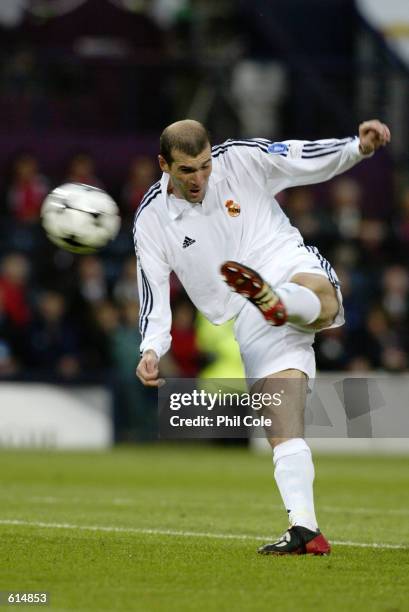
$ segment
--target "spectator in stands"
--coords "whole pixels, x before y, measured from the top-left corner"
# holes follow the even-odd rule
[[[361,252],[361,256],[362,260],[361,264],[368,274],[371,270],[377,275],[387,260],[389,232],[388,228],[384,221],[373,218],[371,219],[362,219],[359,232],[359,245]]]
[[[136,300],[129,300],[124,302],[120,309],[120,317],[119,324],[113,330],[113,351],[115,363],[117,364],[122,372],[126,372],[130,379],[134,379],[133,364],[139,353],[139,346],[141,342],[141,336],[138,328],[139,308],[139,302]]]
[[[382,304],[392,323],[398,326],[401,324],[406,328],[408,316],[409,282],[409,273],[405,267],[398,265],[392,265],[384,269],[382,276],[382,287],[383,291]]]
[[[81,297],[85,302],[92,303],[99,302],[105,300],[108,294],[108,289],[106,275],[102,261],[99,257],[92,255],[88,255],[80,258],[78,264],[78,289]]]
[[[16,356],[17,331],[14,326],[5,309],[3,294],[0,289],[0,377],[15,375],[19,369],[19,365]]]
[[[353,353],[355,358],[362,357],[368,360],[372,369],[385,369],[390,370],[405,369],[406,365],[406,359],[403,354],[406,354],[407,348],[407,340],[404,333],[404,335],[394,327],[387,313],[383,307],[376,304],[370,308],[367,318],[365,322],[365,327],[358,332],[359,343],[353,344]]]
[[[182,295],[173,305],[172,312],[172,326],[171,330],[172,340],[171,354],[179,371],[179,376],[187,378],[195,378],[199,373],[202,361],[202,357],[197,344],[195,325],[196,310],[190,301],[186,296]]]
[[[211,323],[201,313],[197,313],[196,318],[196,326],[197,342],[202,355],[204,357],[200,373],[200,379],[218,379],[223,378],[230,379],[226,385],[231,388],[231,379],[236,379],[244,382],[239,384],[245,392],[245,375],[238,344],[235,340],[232,319],[224,324],[216,326]]]
[[[357,181],[353,178],[344,176],[336,180],[332,185],[330,193],[330,199],[332,206],[332,211],[333,221],[338,229],[338,233],[343,240],[349,240],[357,238],[359,235],[362,215],[360,203],[361,199],[361,189]]]
[[[73,156],[69,162],[65,181],[68,182],[81,183],[94,186],[95,187],[103,188],[102,183],[95,173],[95,161],[90,154],[83,152],[78,152]]]
[[[395,346],[389,346],[385,348],[382,354],[382,369],[394,373],[403,372],[408,370],[408,352],[403,347]]]
[[[179,279],[174,272],[171,272],[169,279],[170,291],[170,295],[171,303],[172,303],[177,300],[180,296],[184,294],[184,289],[181,284]]]
[[[81,333],[82,345],[82,353],[89,372],[95,372],[98,370],[106,370],[112,367],[113,363],[112,347],[113,341],[113,337],[119,325],[119,313],[118,309],[110,300],[106,300],[94,303],[89,308],[87,317]]]
[[[348,361],[348,348],[347,333],[344,326],[325,330],[325,331],[317,336],[317,340],[315,344],[315,348],[317,357],[317,366],[319,370],[343,370]]]
[[[123,211],[127,218],[132,218],[139,205],[141,200],[149,188],[154,182],[157,175],[157,165],[152,158],[145,156],[139,156],[132,160],[129,167],[128,178],[122,193]]]
[[[156,436],[156,411],[157,395],[150,389],[146,389],[134,375],[134,367],[139,354],[139,346],[141,342],[141,336],[138,328],[139,304],[137,300],[128,300],[121,305],[119,323],[110,331],[110,342],[112,358],[115,371],[115,427],[117,440],[123,440],[134,441],[151,439]]]
[[[358,356],[352,358],[347,362],[346,367],[347,370],[352,372],[363,373],[369,372],[373,369],[370,360],[366,357],[362,356]]]
[[[49,190],[49,185],[47,179],[42,175],[39,172],[37,159],[31,153],[23,153],[18,156],[13,165],[11,181],[6,194],[7,206],[9,213],[15,220],[26,223],[34,223],[38,222],[42,203]]]
[[[4,310],[15,326],[23,328],[29,323],[31,316],[30,308],[28,298],[28,284],[30,267],[28,260],[25,256],[18,253],[11,253],[3,257],[0,266],[0,290],[2,294],[4,305]]]
[[[359,352],[370,360],[372,367],[379,369],[381,366],[381,356],[383,351],[387,346],[392,344],[396,340],[386,313],[382,307],[375,305],[369,310],[364,329],[360,334]]]
[[[89,371],[95,371],[99,368],[107,368],[112,364],[109,342],[109,334],[112,326],[118,322],[118,314],[116,308],[109,300],[109,291],[105,268],[101,259],[95,255],[87,255],[79,258],[74,288],[71,298],[72,311],[81,336],[81,349],[83,357]]]
[[[68,379],[74,378],[80,374],[79,344],[79,337],[74,323],[66,316],[67,306],[65,298],[62,294],[51,290],[47,290],[39,295],[35,315],[29,331],[29,340],[28,361],[32,369],[42,375],[59,375]]]
[[[117,374],[124,377],[128,380],[129,375],[140,388],[140,383],[135,378],[135,360],[139,354],[139,347],[141,340],[138,324],[139,308],[139,302],[136,300],[129,300],[121,305],[118,318],[118,311],[115,317],[111,314],[106,322],[103,326],[109,337],[110,346],[112,361],[117,370]],[[169,353],[163,358],[162,368],[167,377],[178,376],[179,372],[173,356]]]
[[[19,367],[14,357],[10,345],[0,336],[0,378],[7,378],[16,375],[19,371]]]
[[[116,302],[120,304],[125,304],[129,302],[138,302],[137,275],[136,261],[134,256],[130,256],[124,263],[118,280],[115,284],[113,290],[113,294]]]
[[[307,244],[320,242],[320,238],[328,233],[335,234],[336,230],[325,207],[319,206],[317,207],[315,202],[316,196],[315,192],[309,187],[298,187],[289,191],[287,195],[286,212],[290,218],[291,222],[298,228],[304,237]]]
[[[338,243],[333,244],[332,254],[334,265],[338,275],[338,269],[343,268],[351,272],[359,268],[360,253],[359,248],[356,242],[346,242]]]
[[[347,333],[357,333],[363,327],[367,313],[367,300],[372,290],[372,287],[359,268],[353,269],[349,269],[343,266],[337,266],[337,273],[342,286],[343,294],[343,302],[345,313],[345,318],[346,322],[345,326]]]

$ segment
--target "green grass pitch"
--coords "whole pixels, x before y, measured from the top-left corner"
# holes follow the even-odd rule
[[[409,457],[366,457],[316,456],[316,503],[321,529],[335,543],[330,557],[269,557],[255,554],[264,536],[280,536],[288,524],[273,482],[271,456],[255,455],[244,449],[224,449],[215,446],[159,445],[117,449],[104,453],[1,452],[0,569],[0,591],[50,593],[50,610],[193,611],[281,611],[330,610],[403,612],[409,609]]]

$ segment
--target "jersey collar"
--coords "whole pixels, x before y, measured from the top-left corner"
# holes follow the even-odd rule
[[[161,179],[161,189],[164,196],[169,215],[173,221],[186,211],[191,210],[192,206],[188,201],[171,196],[167,192],[169,180],[169,176],[167,173],[163,173]],[[228,173],[219,167],[213,167],[211,175],[209,179],[208,188],[206,195],[207,196],[219,182],[227,178]],[[206,201],[206,197],[203,204],[205,207]]]
[[[167,208],[170,217],[173,221],[185,212],[184,211],[189,209],[191,205],[185,200],[177,198],[173,196],[167,192],[169,180],[169,176],[167,173],[163,173],[161,179],[161,189],[165,200],[165,204]]]

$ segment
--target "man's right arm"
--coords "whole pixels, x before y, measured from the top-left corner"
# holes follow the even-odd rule
[[[171,342],[170,330],[171,326],[171,315],[169,291],[169,279],[170,269],[156,241],[146,234],[142,229],[137,227],[134,232],[135,248],[137,256],[137,271],[140,306],[139,326],[142,338],[140,349],[142,356],[135,373],[145,386],[161,386],[164,382],[159,376],[159,360],[169,349]]]

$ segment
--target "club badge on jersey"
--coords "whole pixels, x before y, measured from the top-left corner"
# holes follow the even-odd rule
[[[232,200],[228,200],[225,202],[225,206],[230,217],[235,217],[239,216],[241,211],[240,204],[237,203]]]

